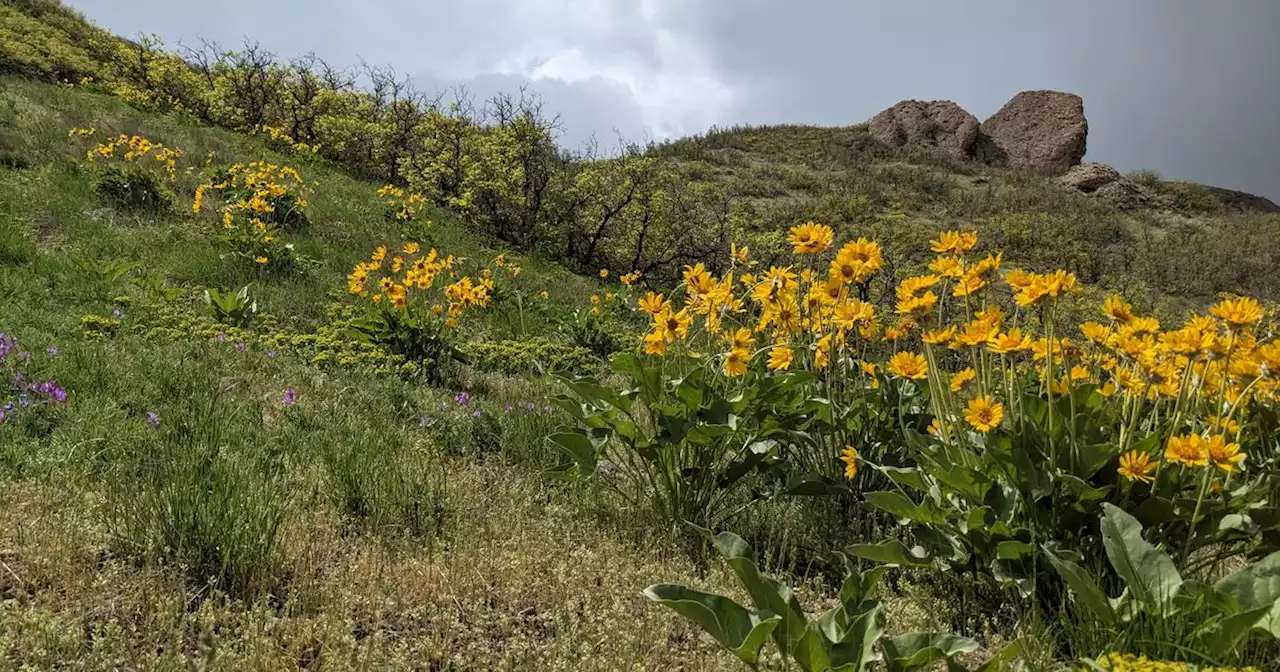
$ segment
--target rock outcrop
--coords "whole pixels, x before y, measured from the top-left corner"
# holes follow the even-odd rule
[[[1045,90],[1020,92],[997,112],[981,124],[975,147],[975,157],[988,164],[1063,172],[1079,164],[1086,152],[1087,126],[1082,99],[1074,94]]]
[[[1121,179],[1121,174],[1115,169],[1109,165],[1100,163],[1088,163],[1073,167],[1064,174],[1058,178],[1058,182],[1064,186],[1086,193],[1092,193],[1109,184]]]
[[[1099,163],[1089,163],[1072,167],[1063,175],[1058,178],[1058,183],[1064,187],[1086,194],[1120,209],[1127,210],[1158,206],[1160,202],[1158,195],[1150,189],[1123,176],[1110,165]]]
[[[978,119],[953,102],[907,100],[900,102],[876,115],[870,122],[870,133],[872,137],[891,148],[900,149],[924,148],[935,149],[960,157],[971,157],[979,129]]]
[[[1244,192],[1205,185],[1214,196],[1218,198],[1229,211],[1241,212],[1280,213],[1280,206],[1267,198]]]

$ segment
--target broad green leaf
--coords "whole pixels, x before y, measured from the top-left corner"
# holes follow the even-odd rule
[[[985,662],[976,672],[1003,672],[1006,668],[1023,654],[1024,644],[1024,638],[1019,638],[1005,645],[1004,647]]]
[[[1110,562],[1135,598],[1153,612],[1165,613],[1183,581],[1171,558],[1141,538],[1142,526],[1135,518],[1114,505],[1103,503],[1102,526],[1103,544]]]
[[[1204,635],[1201,640],[1201,648],[1212,657],[1222,657],[1235,649],[1254,627],[1260,624],[1263,620],[1268,618],[1272,609],[1272,605],[1266,605],[1251,610],[1239,612],[1221,620],[1215,627]]]
[[[1017,560],[1034,554],[1035,548],[1032,544],[1016,541],[1000,541],[997,546],[997,559]]]
[[[927,525],[940,525],[946,523],[944,514],[927,500],[919,506],[900,493],[891,490],[865,493],[867,503],[893,515]]]
[[[760,650],[781,620],[779,616],[765,612],[752,612],[728,598],[672,584],[655,584],[645,589],[644,594],[647,598],[666,606],[699,625],[723,646],[732,652],[746,664],[754,666],[758,661]]]
[[[974,651],[979,647],[978,643],[971,639],[948,633],[936,633],[916,632],[894,637],[883,642],[886,666],[889,672],[909,672],[926,667],[938,661],[950,659],[959,654]]]
[[[882,564],[921,568],[930,566],[930,560],[925,554],[922,548],[917,547],[910,549],[900,541],[894,540],[876,544],[860,544],[848,546],[847,550],[851,555]]]
[[[1115,623],[1116,617],[1110,602],[1105,594],[1093,579],[1083,568],[1071,561],[1060,557],[1046,546],[1041,546],[1046,557],[1076,596],[1079,602],[1085,605],[1092,616],[1109,625]]]
[[[713,544],[726,560],[751,598],[757,610],[779,615],[782,619],[773,634],[775,642],[785,656],[802,637],[809,623],[801,606],[789,587],[760,574],[754,552],[748,543],[737,535],[726,531],[712,537]]]
[[[875,466],[874,468],[887,476],[891,481],[897,485],[910,487],[919,492],[927,492],[929,489],[924,480],[925,476],[918,468],[903,468],[888,466]]]
[[[550,435],[548,440],[560,447],[570,456],[583,472],[590,473],[596,471],[597,461],[597,445],[585,433],[577,432],[564,432]]]
[[[865,608],[852,614],[844,613],[845,620],[844,631],[830,649],[831,670],[839,671],[862,672],[876,659],[875,647],[884,635],[884,616],[882,606],[877,602],[872,602]]]
[[[1280,638],[1280,551],[1269,555],[1253,565],[1240,570],[1218,581],[1214,587],[1218,593],[1227,597],[1243,612],[1264,607],[1270,607],[1268,614],[1257,623],[1258,627],[1270,633],[1275,637]]]

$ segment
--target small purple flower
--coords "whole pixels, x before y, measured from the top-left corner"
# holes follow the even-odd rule
[[[23,393],[19,395],[19,406],[25,408],[30,406],[32,402],[30,397],[27,393]]]
[[[149,411],[146,414],[146,419],[147,423],[151,425],[155,429],[160,429],[161,423],[160,419],[157,413]]]
[[[112,314],[115,318],[120,319],[124,318],[124,313],[119,309],[113,309]]]
[[[48,356],[53,357],[58,355],[58,348],[54,345],[50,345],[47,349]]]
[[[276,356],[276,351],[274,350],[269,350],[267,353],[268,358],[275,358]]]
[[[429,422],[429,418],[425,415],[424,415],[420,417],[419,422],[420,426],[426,426]]]
[[[481,411],[480,409],[476,409],[472,414],[473,419],[474,418],[480,418],[481,416]]]
[[[0,424],[4,424],[6,420],[6,413],[4,409],[0,409]]]
[[[236,347],[238,352],[243,354],[246,350],[246,345],[243,343],[237,343]]]
[[[467,405],[471,398],[470,393],[464,390],[458,394],[455,398],[455,402],[459,405]]]
[[[536,410],[536,406],[535,402],[531,401],[527,403],[527,410],[531,412],[535,410]]]
[[[56,382],[51,380],[30,387],[31,391],[46,397],[50,400],[56,403],[64,403],[66,400],[66,392],[56,384]]]
[[[226,340],[226,336],[224,333],[221,333],[217,334],[216,339],[219,342],[223,342]]]
[[[282,399],[282,404],[286,406],[293,406],[296,402],[296,392],[293,387],[289,387],[285,392]]]
[[[504,408],[505,412],[509,413],[513,410],[513,406],[510,402],[506,403],[506,404]]]

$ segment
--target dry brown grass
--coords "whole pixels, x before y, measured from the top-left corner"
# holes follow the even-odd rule
[[[472,463],[460,460],[450,463],[449,489],[456,515],[450,534],[434,548],[345,531],[334,513],[319,505],[296,517],[285,542],[288,594],[247,605],[202,594],[171,571],[139,566],[111,556],[94,497],[87,483],[8,484],[0,493],[0,669],[329,669],[735,669],[737,664],[689,624],[645,600],[639,591],[650,583],[674,579],[726,592],[732,581],[717,569],[701,581],[686,558],[666,547],[637,548],[585,515],[570,497],[501,462]]]

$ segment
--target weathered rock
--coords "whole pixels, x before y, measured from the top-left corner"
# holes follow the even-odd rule
[[[936,149],[960,157],[971,156],[979,128],[978,119],[953,102],[908,100],[900,102],[876,115],[870,122],[870,133],[872,137],[890,147],[897,149],[924,148]]]
[[[980,125],[979,136],[975,144],[975,157],[989,164],[1063,172],[1080,163],[1086,151],[1087,127],[1082,98],[1074,94],[1043,90],[1020,92],[997,112]]]
[[[1078,190],[1085,193],[1092,193],[1106,185],[1121,179],[1120,173],[1110,165],[1099,163],[1088,163],[1073,167],[1066,173],[1058,178],[1058,182],[1064,186]]]
[[[1152,191],[1128,179],[1122,178],[1105,184],[1092,192],[1092,196],[1123,210],[1131,210],[1159,206],[1158,198]]]

